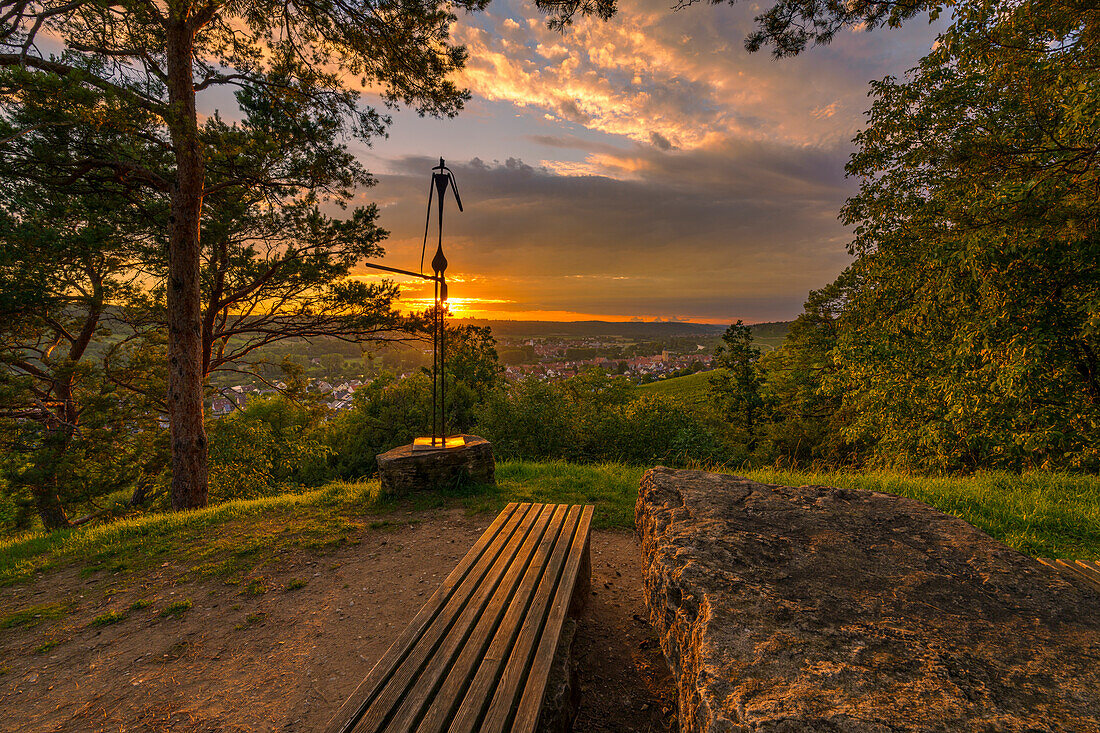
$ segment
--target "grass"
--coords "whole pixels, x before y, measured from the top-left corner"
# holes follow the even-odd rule
[[[0,619],[0,628],[8,629],[20,627],[26,629],[32,628],[45,621],[55,620],[63,617],[69,612],[70,608],[63,604],[54,602],[34,605],[7,615]]]
[[[169,565],[176,571],[198,577],[215,577],[242,588],[242,596],[258,596],[269,590],[267,581],[254,573],[289,546],[321,553],[354,542],[364,531],[386,531],[402,522],[383,518],[398,508],[417,510],[456,505],[472,512],[496,512],[509,501],[522,501],[595,504],[594,525],[598,528],[630,528],[643,468],[615,464],[579,465],[562,462],[500,462],[497,467],[497,484],[426,493],[401,501],[379,496],[377,482],[335,483],[315,491],[227,503],[194,512],[149,515],[96,526],[18,537],[0,542],[0,585],[26,581],[56,568],[76,564],[88,573],[127,573]],[[758,481],[793,485],[820,484],[877,491],[915,498],[965,520],[1011,546],[1034,556],[1100,558],[1100,477],[1036,473],[1023,476],[995,473],[963,478],[924,478],[892,473],[798,473],[756,469],[743,474]],[[66,606],[46,603],[0,618],[0,628],[29,627],[66,614]],[[173,614],[186,612],[191,602],[178,602],[160,612]],[[288,591],[301,587],[297,581],[290,581]]]
[[[185,600],[177,601],[170,603],[161,610],[158,615],[164,618],[179,618],[192,608],[192,601],[186,598]]]
[[[581,465],[562,462],[535,463],[528,462],[504,462],[497,465],[497,487],[492,508],[496,509],[511,501],[583,504],[594,504],[593,525],[597,528],[633,527],[633,516],[638,487],[644,468],[614,464]]]
[[[262,595],[266,593],[269,589],[264,578],[254,578],[249,581],[242,592],[243,594],[253,596]]]
[[[123,621],[126,617],[126,612],[109,611],[97,616],[92,620],[91,625],[99,627],[110,625]]]
[[[197,511],[174,513],[155,513],[98,525],[48,532],[30,533],[0,540],[0,586],[31,579],[40,573],[68,565],[82,564],[82,575],[98,572],[132,572],[179,560],[198,574],[227,577],[251,570],[280,548],[294,545],[322,549],[345,543],[349,534],[360,527],[364,508],[385,512],[388,503],[377,499],[377,482],[335,483],[310,492],[228,502]]]
[[[671,399],[684,406],[696,409],[706,407],[709,403],[708,391],[710,378],[713,374],[713,370],[661,380],[638,386],[637,391],[639,395],[656,396]]]

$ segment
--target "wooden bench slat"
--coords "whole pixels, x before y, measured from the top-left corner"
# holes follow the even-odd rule
[[[1067,574],[1081,581],[1094,590],[1100,591],[1100,580],[1093,577],[1074,563],[1059,559],[1054,561],[1060,570],[1061,569]]]
[[[471,616],[467,611],[471,603],[480,604],[490,595],[522,546],[541,511],[541,505],[525,505],[521,521],[509,537],[506,544],[483,575],[475,580],[471,574],[462,585],[442,612],[429,627],[377,696],[367,707],[359,723],[354,729],[356,733],[380,733],[387,725],[398,707],[409,693],[422,694],[415,684],[426,664],[430,662],[437,649],[456,623],[469,623]]]
[[[581,513],[580,521],[575,525],[564,564],[558,574],[546,574],[543,579],[547,584],[547,593],[540,591],[539,596],[551,599],[552,605],[548,615],[536,614],[529,617],[531,623],[525,638],[526,646],[516,645],[506,666],[505,679],[498,686],[480,729],[486,733],[508,731],[512,733],[531,733],[536,726],[547,679],[565,617],[573,600],[572,593],[582,561],[587,559],[589,530],[593,507],[585,506]],[[568,588],[571,592],[558,592]]]
[[[1100,582],[1100,567],[1093,561],[1076,560],[1076,564],[1085,570],[1086,573],[1095,581]]]
[[[370,704],[404,661],[428,628],[472,574],[482,574],[496,556],[530,504],[510,503],[499,515],[430,598],[353,693],[332,718],[325,733],[351,733]]]
[[[555,601],[542,635],[515,718],[510,730],[514,733],[533,733],[537,725],[547,681],[554,658],[563,625],[573,601],[573,594],[555,591]],[[594,507],[589,505],[584,507],[579,528],[584,531],[576,532],[569,552],[568,561],[558,587],[573,589],[582,564],[589,562],[589,528]]]
[[[547,573],[555,573],[574,530],[577,512],[570,514],[568,505],[556,505],[550,526],[535,555],[525,572],[503,618],[476,648],[472,645],[463,653],[468,656],[464,667],[454,669],[418,729],[418,733],[439,733],[445,730],[474,730],[487,707],[492,693],[500,678],[525,618],[539,616],[538,592],[543,578]]]
[[[492,702],[497,699],[514,701],[518,699],[525,676],[525,667],[530,661],[530,650],[534,648],[548,610],[552,604],[555,581],[565,564],[565,559],[573,540],[581,514],[580,507],[571,507],[546,568],[538,579],[531,606],[523,616],[523,620],[515,638],[506,649],[500,650],[499,659],[493,654],[495,664],[484,666],[475,682],[480,698],[475,695],[475,688],[472,684],[457,712],[449,732],[469,732],[481,730],[487,723],[483,722],[492,715]],[[497,714],[510,715],[511,706],[498,704]]]
[[[506,607],[516,590],[517,582],[538,550],[554,515],[554,506],[543,504],[530,530],[496,582],[483,584],[478,590],[476,599],[468,605],[420,674],[416,681],[415,694],[407,697],[389,724],[393,731],[414,731],[426,711],[436,701],[447,707],[441,687],[452,673],[460,679],[454,684],[461,686],[470,678],[470,669],[478,660],[483,641],[494,632]]]

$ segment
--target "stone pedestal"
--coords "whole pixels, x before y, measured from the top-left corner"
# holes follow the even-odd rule
[[[417,491],[454,488],[464,483],[495,484],[495,463],[490,442],[478,436],[465,435],[465,446],[435,450],[414,449],[412,445],[401,446],[377,456],[381,486],[384,493],[395,495],[403,495]]]
[[[914,500],[879,493],[814,486],[793,487],[765,485],[731,476],[656,468],[643,477],[635,515],[642,546],[646,605],[679,686],[679,723],[682,733],[876,733],[1100,731],[1100,595],[990,538],[965,522]]]

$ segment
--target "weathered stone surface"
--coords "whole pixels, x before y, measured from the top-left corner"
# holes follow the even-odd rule
[[[963,522],[916,501],[878,493],[813,486],[796,488],[764,485],[730,476],[656,468],[644,474],[635,517],[642,544],[646,604],[679,687],[681,731],[694,732],[1100,731],[1100,594],[1075,584]]]
[[[572,651],[576,630],[576,621],[568,617],[564,623],[548,678],[537,726],[537,733],[568,733],[573,730],[573,723],[579,708],[580,694],[575,661]]]
[[[396,495],[403,495],[411,492],[454,487],[466,481],[487,484],[495,484],[495,463],[490,442],[478,436],[467,435],[465,447],[442,450],[414,451],[411,445],[402,446],[377,456],[381,487],[384,492]]]

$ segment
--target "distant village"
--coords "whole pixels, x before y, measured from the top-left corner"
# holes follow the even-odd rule
[[[530,378],[546,381],[566,379],[593,368],[598,368],[610,374],[623,376],[637,383],[645,383],[711,369],[714,344],[708,339],[670,339],[663,342],[630,343],[620,338],[593,337],[563,338],[502,338],[497,345],[506,379],[512,381]],[[350,409],[356,390],[372,383],[374,376],[384,371],[400,377],[409,376],[431,360],[431,352],[419,347],[367,359],[337,359],[335,367],[330,355],[309,357],[301,362],[308,391],[317,393],[325,405],[335,411]],[[213,416],[223,416],[245,406],[252,399],[277,393],[287,389],[283,381],[257,381],[219,386],[211,402]]]
[[[211,400],[211,411],[216,416],[225,415],[245,406],[251,398],[273,395],[286,389],[286,383],[279,381],[272,386],[236,385],[221,389]],[[324,402],[330,409],[339,410],[349,409],[356,390],[371,383],[371,379],[352,379],[335,384],[321,379],[310,379],[308,389],[325,396]]]
[[[608,373],[626,376],[636,382],[643,383],[676,375],[709,369],[713,357],[705,344],[696,344],[693,352],[687,353],[663,349],[657,354],[615,357],[599,355],[586,358],[569,358],[570,354],[590,350],[602,351],[616,348],[616,344],[592,339],[584,339],[554,343],[538,342],[531,338],[523,344],[532,349],[537,360],[527,363],[505,366],[505,376],[510,379],[518,379],[530,377],[546,380],[565,379],[594,367],[602,369]]]

